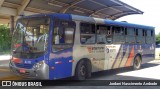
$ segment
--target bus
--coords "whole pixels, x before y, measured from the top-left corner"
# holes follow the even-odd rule
[[[84,80],[91,77],[91,73],[95,72],[113,69],[132,66],[134,70],[140,69],[141,64],[148,62],[154,59],[155,55],[155,34],[154,27],[135,24],[130,23],[98,18],[68,14],[55,13],[51,14],[40,14],[22,17],[17,21],[14,33],[12,39],[12,57],[9,64],[11,69],[16,75],[23,76],[27,78],[40,79],[46,79],[53,80],[65,78],[74,76],[78,80]]]

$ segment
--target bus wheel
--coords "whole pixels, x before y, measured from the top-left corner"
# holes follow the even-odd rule
[[[133,65],[133,69],[136,70],[140,69],[141,67],[142,60],[140,56],[141,55],[137,55],[134,59]]]
[[[89,77],[90,77],[90,73],[87,72],[89,72],[88,68],[89,69],[88,65],[86,64],[88,64],[87,61],[83,60],[81,60],[77,65],[75,73],[75,79],[78,80],[84,80]]]

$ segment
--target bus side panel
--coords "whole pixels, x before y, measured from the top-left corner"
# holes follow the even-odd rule
[[[142,58],[142,64],[145,63],[146,63],[153,60],[154,58],[154,48],[153,44],[131,44],[127,45],[129,46],[129,51],[127,60],[124,67],[127,66],[125,67],[129,66],[133,66],[134,59],[137,54],[141,54]],[[122,67],[121,65],[120,67]],[[126,53],[127,55],[127,52]]]
[[[134,58],[137,54],[141,54],[142,58],[142,64],[145,63],[146,63],[153,60],[154,58],[154,48],[153,44],[136,44],[134,45],[130,44],[129,47],[130,45],[129,51],[130,49],[129,53],[128,58],[125,65],[126,67],[129,66],[133,66]]]
[[[50,55],[49,66],[50,67],[49,70],[49,78],[52,79],[57,79],[64,78],[72,76],[72,64],[73,60],[72,53],[73,49],[71,48],[69,49],[63,50],[59,52],[55,53],[51,53]]]
[[[105,70],[110,69],[114,69],[127,66],[131,66],[132,62],[133,61],[135,52],[134,45],[122,44],[114,44],[110,45],[106,45],[106,46],[105,50],[106,48],[105,55],[105,60],[109,62],[107,63],[106,61],[105,64],[104,68]]]
[[[113,44],[109,45],[106,45],[105,48],[105,63],[104,68],[105,70],[109,69],[113,69],[112,66],[114,66],[115,63],[118,58],[120,52],[121,46],[120,44],[115,45]]]
[[[142,64],[150,61],[154,59],[155,50],[154,45],[155,44],[143,44],[145,45],[141,45],[142,53]]]
[[[127,61],[131,51],[131,47],[133,47],[128,45],[123,45],[123,54],[120,64],[119,65],[120,69],[121,67],[125,67]]]
[[[124,46],[128,46],[126,47],[130,50],[129,51],[124,53],[128,54],[127,61],[126,59],[124,67],[132,66],[133,61],[135,56],[137,53],[135,49],[135,45],[131,44],[128,44]]]
[[[105,62],[106,60],[104,68],[105,70],[109,69],[113,69],[123,67],[132,66],[133,64],[134,58],[136,55],[137,54],[141,54],[142,56],[142,63],[145,63],[150,61],[154,59],[154,45],[152,44],[141,44],[143,45],[138,44],[136,45],[132,44],[128,44],[118,45],[120,46],[116,45],[112,44],[114,45],[106,45],[105,52]]]

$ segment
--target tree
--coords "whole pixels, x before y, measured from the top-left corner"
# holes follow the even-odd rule
[[[156,36],[156,44],[160,44],[160,34],[159,34],[157,35]]]
[[[10,29],[5,25],[0,25],[0,54],[4,52],[10,51],[11,45],[11,40]]]

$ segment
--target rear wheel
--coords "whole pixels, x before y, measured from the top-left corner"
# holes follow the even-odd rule
[[[75,79],[78,80],[85,80],[87,78],[91,77],[91,72],[90,65],[88,65],[88,61],[84,60],[81,60],[77,65],[75,73]]]
[[[140,55],[137,55],[134,59],[133,65],[133,69],[136,70],[140,69],[141,68],[142,58],[141,59]]]

